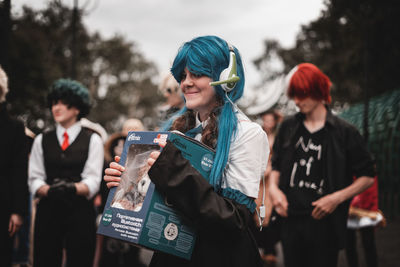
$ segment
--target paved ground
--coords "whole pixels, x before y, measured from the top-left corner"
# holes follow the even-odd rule
[[[378,263],[380,267],[400,267],[400,218],[398,218],[393,220],[389,220],[385,228],[378,228],[376,231],[376,242],[378,257]],[[358,245],[360,253],[359,257],[360,267],[367,267],[366,263],[364,259],[364,255],[361,248],[361,242],[358,242]],[[348,267],[344,260],[344,256],[343,253],[339,259],[339,267]],[[360,241],[360,239],[357,240]]]
[[[379,266],[382,267],[400,267],[400,218],[388,220],[387,226],[384,228],[377,229],[376,234],[376,240],[378,256]],[[141,250],[141,258],[144,263],[148,265],[151,258],[152,252],[148,250]],[[338,267],[349,267],[345,261],[344,254],[341,250],[339,257]],[[278,257],[279,261],[276,267],[283,267],[282,254],[280,245],[279,243],[277,247]],[[361,249],[359,249],[360,257],[360,267],[365,267],[367,266],[363,258],[363,254]]]
[[[398,219],[393,220],[389,220],[387,226],[382,229],[378,229],[376,233],[376,238],[378,254],[379,264],[380,267],[400,267],[400,217],[396,218]]]
[[[386,228],[380,228],[376,230],[376,241],[378,257],[378,261],[379,267],[400,267],[400,217],[396,219],[388,220]],[[359,259],[360,267],[367,267],[366,263],[364,259],[364,255],[360,246],[362,242],[358,242]],[[345,256],[342,250],[339,254],[338,267],[348,267],[347,263],[345,260]],[[279,257],[279,264],[275,267],[283,267],[282,257]],[[278,246],[278,253],[280,253],[280,249]]]

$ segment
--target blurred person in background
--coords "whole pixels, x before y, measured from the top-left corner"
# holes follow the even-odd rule
[[[140,249],[137,247],[122,241],[100,235],[97,235],[95,260],[94,261],[94,267],[109,267],[107,266],[121,267],[144,266],[139,257]],[[121,156],[126,138],[130,131],[144,131],[145,128],[141,120],[134,118],[129,118],[122,124],[122,130],[111,135],[106,142],[104,147],[105,167],[108,167],[115,157],[116,156]],[[95,199],[96,206],[98,211],[100,217],[106,203],[109,191],[105,184],[104,180],[102,180],[100,192]]]
[[[142,121],[136,118],[129,118],[123,123],[122,130],[122,134],[126,137],[130,131],[144,131],[145,129],[144,125],[143,125]]]
[[[375,239],[375,232],[378,227],[384,227],[386,224],[386,220],[383,215],[383,214],[378,208],[378,187],[377,176],[374,176],[374,185],[363,192],[354,197],[351,202],[349,212],[349,217],[347,223],[347,236],[345,252],[347,261],[349,267],[359,267],[359,255],[357,247],[357,231],[361,238],[361,245],[360,247],[363,251],[365,262],[367,267],[378,267],[378,258]]]
[[[93,131],[82,127],[80,119],[89,113],[90,107],[89,92],[81,83],[67,79],[61,79],[54,82],[48,95],[48,104],[56,124],[56,129],[38,135],[34,141],[29,162],[29,184],[32,195],[39,199],[36,211],[34,230],[34,266],[63,266],[63,250],[66,254],[65,261],[66,266],[92,266],[95,248],[95,212],[92,199],[99,190],[104,159],[103,150],[103,144],[100,136]]]
[[[34,211],[33,209],[34,205],[30,194],[29,198],[28,211],[25,216],[24,221],[20,229],[15,236],[13,252],[13,257],[12,261],[13,265],[17,264],[21,267],[25,267],[29,266],[32,262],[32,252],[31,254],[33,248],[32,243],[32,220],[34,215]],[[30,152],[35,136],[36,136],[29,128],[25,127],[25,134],[27,139],[28,147],[28,151]],[[29,152],[28,155],[29,158]]]
[[[269,143],[271,148],[272,148],[278,128],[279,124],[283,121],[283,115],[277,110],[273,109],[271,110],[267,110],[267,111],[260,114],[262,121],[262,126],[263,130],[267,133]],[[271,153],[270,156],[272,156]]]
[[[263,204],[265,208],[265,217],[262,221],[256,212],[253,216],[254,222],[254,227],[252,227],[253,233],[260,248],[262,249],[261,256],[266,266],[275,266],[277,262],[277,254],[275,246],[280,241],[280,221],[277,217],[275,212],[273,212],[273,206],[270,198],[269,187],[269,177],[272,169],[271,166],[271,159],[272,153],[270,153],[268,160],[267,168],[264,174],[264,178],[260,182],[260,187],[258,197],[255,201],[257,205],[257,210],[260,210],[260,206]],[[277,110],[272,109],[264,112],[259,115],[262,120],[262,128],[267,134],[270,151],[272,152],[272,148],[279,124],[283,120],[283,115]]]
[[[144,125],[143,125],[142,121],[136,118],[129,118],[123,123],[121,131],[113,133],[106,141],[104,147],[104,154],[105,162],[104,166],[107,167],[113,160],[117,156],[121,156],[124,146],[125,140],[130,130],[131,131],[144,131],[145,129]],[[98,196],[100,198],[95,201],[102,204],[98,204],[101,214],[107,199],[108,194],[108,190],[106,186],[104,181],[102,180],[101,190]]]
[[[23,123],[10,117],[6,108],[6,95],[8,91],[8,77],[0,65],[0,179],[2,182],[0,189],[0,203],[2,203],[2,209],[0,219],[0,250],[3,256],[1,258],[1,266],[11,266],[12,262],[13,242],[15,234],[19,231],[24,221],[24,217],[28,215],[29,201],[29,194],[27,182],[28,146],[28,140],[26,136]]]
[[[162,75],[162,78],[158,88],[160,93],[164,96],[165,100],[165,104],[159,108],[159,114],[160,112],[159,118],[161,123],[165,122],[169,119],[176,113],[183,108],[184,104],[184,100],[182,91],[179,85],[175,79],[170,72],[167,72]]]
[[[321,70],[311,63],[302,63],[295,67],[289,74],[288,96],[293,99],[300,112],[296,114],[285,118],[280,127],[273,146],[272,165],[269,190],[275,211],[282,217],[281,236],[285,265],[289,267],[296,266],[319,267],[323,266],[332,267],[337,266],[338,255],[339,249],[344,248],[346,237],[346,228],[350,199],[365,190],[372,185],[375,174],[374,162],[364,140],[355,127],[333,114],[328,106],[331,101],[330,91],[331,81]],[[353,181],[353,175],[357,178]]]

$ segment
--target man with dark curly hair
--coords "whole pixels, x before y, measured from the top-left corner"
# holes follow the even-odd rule
[[[98,191],[100,186],[103,163],[103,148],[102,141],[99,135],[83,127],[79,121],[83,117],[89,113],[90,105],[88,90],[79,82],[67,79],[59,79],[52,85],[48,98],[48,104],[56,124],[56,128],[37,136],[33,144],[29,166],[29,184],[31,193],[39,199],[35,220],[34,239],[34,266],[62,266],[64,248],[66,252],[66,266],[92,266],[95,247],[95,214],[92,199]]]

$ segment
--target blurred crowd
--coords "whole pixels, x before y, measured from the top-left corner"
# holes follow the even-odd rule
[[[356,231],[360,232],[368,266],[378,266],[374,235],[377,227],[384,226],[384,218],[378,207],[378,196],[377,179],[372,160],[361,137],[354,127],[338,120],[329,110],[328,105],[331,100],[329,92],[330,81],[319,69],[310,64],[300,64],[292,74],[288,94],[296,103],[300,113],[286,118],[278,109],[267,109],[255,117],[267,135],[270,153],[264,177],[260,182],[256,211],[249,220],[250,228],[258,247],[263,266],[281,266],[283,259],[285,266],[337,266],[338,250],[345,248],[348,266],[358,266],[357,238]],[[0,196],[4,207],[1,218],[1,234],[0,249],[2,253],[1,267],[18,264],[22,266],[73,266],[147,266],[141,255],[142,249],[118,240],[96,234],[97,225],[106,203],[109,190],[103,180],[104,171],[123,151],[125,139],[130,131],[147,131],[140,119],[130,118],[125,121],[121,130],[108,136],[101,126],[85,119],[91,110],[88,89],[77,81],[66,79],[56,80],[48,93],[48,106],[55,122],[53,129],[36,136],[19,121],[10,117],[6,109],[6,95],[9,89],[6,73],[0,68],[0,158],[2,187]],[[167,73],[161,79],[159,90],[165,98],[165,104],[159,108],[160,127],[185,106],[180,86],[171,74]],[[346,147],[342,147],[341,138],[346,138]],[[314,89],[316,79],[321,89]],[[345,161],[350,162],[351,170],[347,169]]]

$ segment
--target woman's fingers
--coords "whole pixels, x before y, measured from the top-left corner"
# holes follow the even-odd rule
[[[119,186],[119,184],[121,180],[121,178],[117,176],[113,176],[105,175],[104,177],[104,181],[105,181],[108,188],[115,187],[115,186]]]
[[[112,176],[106,175],[104,177],[104,181],[107,182],[119,182],[121,181],[121,177],[116,176]]]
[[[119,171],[121,172],[125,171],[125,168],[118,163],[116,162],[111,162],[109,166],[110,166],[110,169],[114,169]]]
[[[118,177],[122,175],[122,171],[112,168],[107,168],[105,171],[105,175],[112,176],[118,176]]]
[[[147,162],[150,167],[153,166],[154,162],[156,161],[160,154],[160,152],[158,151],[153,151],[150,155],[147,161]]]
[[[119,186],[119,184],[121,180],[120,175],[121,177],[122,173],[125,169],[125,168],[117,163],[120,161],[120,157],[116,156],[115,158],[115,162],[112,162],[110,163],[110,167],[105,170],[104,181],[108,184],[106,184],[108,188],[113,188],[111,187]]]
[[[147,162],[150,167],[153,166],[153,165],[155,161],[153,158],[149,158],[147,161]]]
[[[109,182],[106,184],[109,189],[113,187],[118,187],[119,185],[119,183],[117,182]]]
[[[150,158],[153,158],[155,160],[159,157],[160,153],[160,151],[153,151],[152,153],[151,151]]]
[[[115,159],[115,162],[119,163],[120,159],[120,156],[115,156],[114,161]]]

